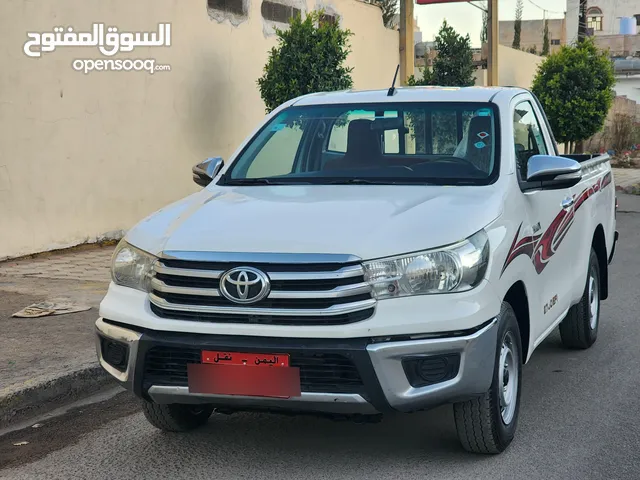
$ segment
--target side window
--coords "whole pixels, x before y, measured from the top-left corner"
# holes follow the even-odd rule
[[[399,141],[399,137],[398,128],[393,130],[385,130],[383,140],[383,154],[399,154],[400,150]]]
[[[546,155],[547,151],[542,131],[531,102],[525,101],[517,105],[514,112],[513,126],[514,128],[514,143],[516,158],[522,181],[527,178],[527,166],[529,158],[535,155],[541,154]]]
[[[297,125],[288,125],[280,123],[271,126],[273,133],[265,143],[263,148],[258,153],[252,162],[247,172],[247,178],[257,178],[288,174],[291,173],[296,156],[297,151],[304,131]]]
[[[446,155],[453,155],[458,144],[457,123],[457,115],[454,109],[449,111],[434,111],[432,115],[431,129],[433,137],[432,144],[433,154]]]
[[[353,120],[360,119],[375,120],[377,114],[373,111],[351,111],[337,119],[333,126],[328,140],[327,151],[334,153],[346,153],[348,141],[348,135],[349,125]],[[398,129],[393,130],[385,130],[381,135],[381,143],[383,146],[383,153],[388,154],[395,154],[399,153],[399,138]],[[382,115],[386,118],[395,118],[399,115],[397,111],[387,111]]]
[[[384,130],[382,139],[383,151],[384,154],[400,154],[400,135],[398,129],[391,129],[389,130]],[[398,112],[394,111],[387,111],[383,113],[385,118],[398,118]]]

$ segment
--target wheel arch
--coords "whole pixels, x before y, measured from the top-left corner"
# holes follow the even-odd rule
[[[596,228],[593,237],[591,245],[597,255],[600,273],[601,300],[604,300],[608,298],[608,257],[606,245],[606,240],[603,226],[600,223]]]
[[[529,301],[526,288],[524,282],[519,280],[511,286],[505,295],[504,301],[510,304],[514,311],[518,324],[520,330],[521,342],[523,350],[523,363],[527,362],[529,355],[530,329],[530,312]]]

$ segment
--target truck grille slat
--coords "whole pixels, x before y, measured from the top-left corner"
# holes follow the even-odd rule
[[[285,325],[341,325],[365,320],[373,315],[377,303],[370,286],[365,280],[363,266],[356,263],[248,263],[170,259],[161,258],[154,267],[149,297],[152,311],[161,318],[207,322]],[[221,293],[220,279],[229,270],[241,266],[259,269],[268,277],[270,289],[267,296],[254,303],[244,304],[236,302]]]
[[[210,296],[165,293],[160,291],[154,291],[153,294],[169,303],[177,305],[196,306],[227,307],[236,309],[241,308],[245,311],[250,312],[255,309],[328,309],[335,306],[365,301],[371,302],[370,294],[365,294],[355,295],[351,297],[332,298],[286,299],[270,297],[253,304],[249,307],[240,307],[223,297],[217,296]]]
[[[290,358],[290,365],[300,369],[302,391],[309,392],[336,393],[361,393],[363,389],[363,382],[357,369],[350,359],[342,355],[330,353],[324,354],[317,354],[291,353]],[[143,382],[146,389],[153,385],[171,386],[188,386],[187,369],[187,363],[201,363],[201,350],[196,348],[186,348],[157,346],[150,349],[146,355],[144,378]]]
[[[306,291],[272,289],[269,298],[272,299],[336,299],[348,297],[352,297],[359,294],[367,294],[366,297],[370,298],[371,287],[368,283],[363,282],[341,286],[337,286],[330,290]],[[218,287],[204,287],[171,285],[156,276],[152,281],[152,287],[155,292],[180,295],[215,297],[221,297],[216,302],[224,302],[224,304],[231,304],[231,302],[221,296]]]
[[[290,326],[299,325],[320,325],[324,326],[349,324],[365,320],[371,317],[374,312],[374,308],[371,308],[346,314],[329,316],[318,315],[301,317],[293,316],[269,315],[235,314],[190,312],[164,309],[157,306],[152,303],[150,308],[154,314],[161,318],[201,322],[228,323],[261,324],[284,325]]]

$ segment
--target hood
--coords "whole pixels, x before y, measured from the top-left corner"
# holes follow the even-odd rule
[[[128,233],[126,241],[153,254],[171,250],[188,251],[306,253],[332,253],[356,255],[364,259],[377,258],[443,246],[463,239],[488,225],[500,215],[503,203],[500,191],[495,185],[450,187],[442,186],[355,185],[297,185],[265,186],[210,187],[162,209],[141,222]]]

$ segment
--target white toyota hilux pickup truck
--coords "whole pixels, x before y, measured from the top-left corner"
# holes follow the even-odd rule
[[[215,156],[193,167],[193,179],[203,189],[154,213],[131,229],[113,254],[111,283],[97,319],[97,352],[101,366],[140,399],[148,421],[160,430],[185,431],[207,423],[212,412],[264,411],[374,420],[391,413],[421,411],[451,402],[460,444],[469,452],[500,453],[510,444],[516,431],[521,401],[522,369],[540,343],[558,326],[565,347],[587,349],[597,340],[601,302],[608,297],[608,270],[616,244],[616,198],[608,156],[561,155],[536,96],[521,88],[419,88],[321,93],[295,98],[272,111],[226,162]]]

